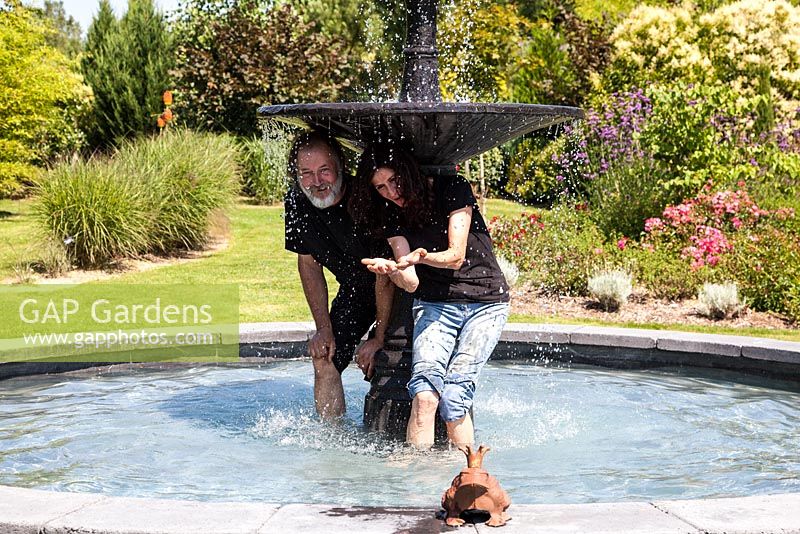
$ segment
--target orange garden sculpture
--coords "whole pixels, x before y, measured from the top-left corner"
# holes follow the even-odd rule
[[[459,526],[464,524],[465,520],[460,517],[463,511],[480,511],[488,513],[490,517],[486,524],[494,527],[503,526],[510,517],[506,512],[511,503],[509,496],[500,486],[496,478],[490,475],[482,467],[483,457],[491,449],[482,445],[476,451],[470,446],[458,448],[467,456],[467,468],[463,469],[453,480],[450,488],[444,493],[441,504],[446,514],[445,521],[448,526]]]

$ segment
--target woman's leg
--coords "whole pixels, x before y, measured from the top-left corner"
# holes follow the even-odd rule
[[[460,320],[455,305],[438,302],[429,302],[416,300],[413,307],[414,329],[412,376],[408,384],[408,390],[412,400],[412,412],[407,429],[407,438],[410,444],[423,448],[430,447],[434,441],[434,433],[435,415],[444,386],[446,366],[455,345]]]
[[[407,434],[406,439],[408,443],[418,448],[429,448],[434,442],[434,433],[436,412],[439,404],[439,397],[437,393],[433,391],[421,391],[413,398],[411,414],[407,428]]]
[[[456,446],[472,445],[474,442],[474,430],[472,420],[468,411],[467,413],[463,418],[450,422],[446,422],[446,427],[449,441]]]
[[[457,345],[448,363],[444,383],[444,388],[440,396],[440,412],[447,425],[449,440],[457,445],[473,444],[474,438],[473,424],[469,415],[479,374],[498,342],[509,313],[509,303],[495,303],[479,304],[468,304],[469,309],[459,335]]]

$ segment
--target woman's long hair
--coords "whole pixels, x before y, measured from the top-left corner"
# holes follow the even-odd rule
[[[418,164],[410,154],[395,145],[376,145],[367,148],[362,155],[357,168],[356,177],[352,185],[352,192],[348,204],[348,210],[357,226],[370,229],[376,237],[382,237],[392,211],[398,210],[401,223],[413,229],[418,229],[431,221],[433,212],[433,190],[431,180],[421,175]],[[381,197],[371,182],[376,170],[386,167],[394,171],[401,194],[405,201],[404,207],[400,208],[393,203]]]

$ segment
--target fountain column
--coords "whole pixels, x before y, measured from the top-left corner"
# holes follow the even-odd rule
[[[399,438],[404,438],[411,410],[411,400],[405,387],[411,377],[413,323],[411,314],[412,296],[398,287],[395,291],[393,307],[384,350],[376,354],[375,371],[371,381],[371,388],[365,398],[364,411],[364,426],[371,431],[384,433]],[[438,103],[442,101],[438,73],[438,54],[435,41],[438,4],[437,0],[406,1],[407,30],[403,79],[399,98],[400,102],[427,102]],[[437,415],[436,440],[446,440],[446,429]]]
[[[399,100],[403,102],[442,102],[438,73],[438,52],[436,48],[436,38],[437,0],[420,0],[415,2],[406,1],[407,29],[406,46],[404,50],[404,70]]]

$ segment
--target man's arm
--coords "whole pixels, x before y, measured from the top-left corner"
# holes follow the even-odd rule
[[[394,285],[388,277],[384,275],[376,275],[375,293],[376,309],[376,322],[374,336],[363,343],[358,349],[356,353],[356,362],[358,366],[364,373],[367,378],[371,378],[374,371],[374,354],[383,347],[390,317],[394,294]]]
[[[308,345],[309,353],[312,358],[325,358],[331,361],[335,353],[335,343],[328,305],[328,290],[322,267],[311,255],[298,254],[298,270],[306,299],[316,326],[316,332],[309,341]]]

